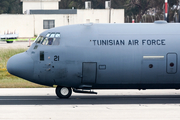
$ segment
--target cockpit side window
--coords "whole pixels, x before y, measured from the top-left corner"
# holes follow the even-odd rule
[[[42,36],[39,36],[36,41],[36,43],[40,43],[43,38]]]
[[[53,41],[54,38],[48,38],[48,44],[46,45],[52,45]]]
[[[54,41],[52,45],[59,45],[60,39],[61,38],[54,38]]]
[[[44,39],[41,39],[40,43],[42,44],[46,38],[42,38]]]
[[[48,38],[45,38],[43,42],[41,44],[43,45],[47,45],[48,41]]]

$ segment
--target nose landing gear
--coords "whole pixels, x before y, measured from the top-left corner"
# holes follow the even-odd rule
[[[70,97],[72,93],[72,89],[69,87],[57,86],[56,89],[56,95],[60,98],[69,98]]]
[[[56,89],[56,94],[59,98],[63,99],[62,98],[66,99],[70,97],[72,93],[72,89],[73,89],[73,92],[78,93],[92,94],[96,94],[98,93],[90,90],[92,89],[88,89],[91,91],[87,91],[87,88],[86,90],[84,89],[80,90],[75,88],[70,89],[72,88],[71,87],[57,86]]]

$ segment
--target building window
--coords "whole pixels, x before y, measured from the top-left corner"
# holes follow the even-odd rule
[[[48,29],[56,27],[55,26],[55,20],[43,20],[43,29]]]
[[[99,23],[99,19],[96,19],[95,22],[98,23]]]
[[[90,23],[90,19],[86,19],[86,23]]]

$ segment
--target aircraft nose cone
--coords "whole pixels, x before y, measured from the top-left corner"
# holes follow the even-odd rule
[[[33,61],[31,57],[26,53],[24,52],[25,53],[21,53],[13,56],[8,60],[7,65],[7,69],[10,74],[23,78],[29,80],[31,80],[33,75]]]

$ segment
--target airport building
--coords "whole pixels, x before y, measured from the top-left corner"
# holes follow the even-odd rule
[[[21,0],[23,3],[23,14],[1,14],[0,17],[0,34],[5,34],[14,32],[18,33],[20,38],[29,38],[39,34],[44,31],[51,28],[60,26],[76,24],[93,23],[109,23],[109,21],[112,23],[124,23],[124,9],[111,9],[111,13],[108,7],[107,0],[106,3],[106,8],[104,9],[92,9],[91,6],[91,2],[89,1],[88,0],[85,4],[85,9],[59,9],[59,4],[60,0]]]

